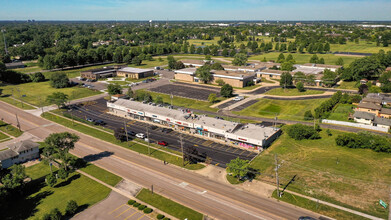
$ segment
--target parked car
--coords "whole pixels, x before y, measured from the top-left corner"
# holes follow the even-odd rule
[[[163,141],[158,141],[158,145],[166,146],[169,144],[167,142]]]
[[[152,130],[154,130],[158,128],[158,127],[154,125],[149,128]]]
[[[135,136],[137,134],[133,131],[127,131],[127,134],[131,136]]]
[[[238,96],[233,99],[235,101],[240,101],[246,99],[242,96]]]
[[[162,131],[164,133],[169,133],[173,131],[172,129],[168,128],[163,128]]]
[[[97,125],[105,125],[106,123],[102,120],[96,120],[95,123]]]
[[[135,136],[138,138],[144,139],[145,137],[146,136],[142,133],[137,133]]]
[[[90,118],[86,118],[87,121],[90,122],[94,122],[94,119]]]

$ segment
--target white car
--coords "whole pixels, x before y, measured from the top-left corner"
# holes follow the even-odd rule
[[[138,138],[144,139],[145,135],[142,133],[137,133],[136,136]]]
[[[244,100],[244,97],[242,96],[238,96],[233,99],[235,101],[239,101]]]

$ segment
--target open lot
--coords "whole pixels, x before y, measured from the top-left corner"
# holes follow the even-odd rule
[[[55,92],[61,92],[67,94],[71,100],[99,94],[102,93],[101,92],[81,87],[76,86],[72,87],[57,89],[51,87],[49,81],[44,82],[34,83],[34,82],[16,85],[11,85],[1,86],[0,89],[3,89],[3,96],[6,97],[12,95],[16,98],[20,99],[28,103],[32,104],[36,106],[46,106],[50,103],[47,103],[46,100],[47,96]],[[4,98],[0,97],[0,101]]]
[[[274,183],[275,154],[277,154],[280,161],[285,161],[279,170],[280,182],[283,187],[295,176],[295,180],[286,189],[298,192],[317,198],[363,211],[386,219],[388,211],[380,206],[378,202],[380,198],[384,201],[389,201],[389,187],[391,183],[391,155],[386,153],[377,153],[373,151],[365,149],[353,149],[340,147],[335,144],[335,137],[344,132],[331,130],[332,136],[328,136],[325,130],[320,132],[321,139],[296,141],[291,138],[285,133],[278,139],[266,150],[252,161],[251,167],[259,169],[262,174],[257,178],[269,182]]]
[[[275,88],[263,93],[267,95],[285,96],[298,96],[309,95],[322,94],[326,91],[308,90],[308,89],[303,92],[299,92],[296,88],[282,89],[284,88]]]
[[[243,159],[250,160],[258,154],[242,149],[233,147],[209,140],[204,139],[196,136],[184,134],[184,147],[195,146],[200,155],[204,153],[209,157],[212,158],[212,164],[216,164],[222,167],[227,167],[224,165],[237,157],[239,157]],[[101,119],[107,123],[106,127],[112,129],[124,126],[124,121],[127,122],[128,129],[137,133],[146,133],[146,128],[152,125],[139,121],[126,119],[106,113],[106,101],[103,99],[98,99],[96,104],[85,107],[79,107],[77,111],[73,111],[74,116],[82,118],[89,117],[95,119]],[[181,150],[178,141],[179,133],[175,131],[168,133],[163,133],[160,128],[155,129],[150,129],[150,134],[149,138],[154,144],[158,141],[166,141],[168,144],[167,148],[180,152]]]
[[[323,98],[307,100],[275,100],[263,98],[256,103],[238,112],[232,112],[239,115],[245,115],[249,116],[260,117],[273,118],[277,116],[279,119],[296,120],[303,120],[304,115],[305,111],[309,110],[313,110],[317,107],[324,101],[327,99]]]
[[[354,106],[351,104],[338,104],[333,110],[327,119],[333,120],[344,121],[348,121],[349,115],[354,113],[354,109],[353,111]]]

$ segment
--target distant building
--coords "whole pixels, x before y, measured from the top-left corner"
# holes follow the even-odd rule
[[[138,68],[126,67],[117,70],[117,76],[120,76],[133,79],[138,79],[153,76],[154,74],[154,70],[152,69],[144,69]]]
[[[27,66],[23,63],[24,62],[19,61],[15,62],[9,63],[7,63],[5,65],[7,69],[12,69],[23,68]]]
[[[265,69],[257,72],[257,77],[259,78],[263,77],[262,78],[268,79],[266,80],[271,79],[280,80],[281,76],[282,73],[286,72],[286,71],[270,69]]]
[[[8,145],[6,149],[2,150],[0,150],[0,167],[5,169],[15,164],[23,163],[24,162],[35,159],[39,158],[39,144],[36,143],[30,140],[27,140],[23,141]]]
[[[80,72],[80,77],[88,79],[97,80],[101,78],[106,78],[111,77],[120,76],[128,78],[137,79],[148,77],[154,75],[154,70],[150,69],[145,69],[128,67],[125,65],[112,65],[114,66],[109,66],[97,69],[93,69]]]
[[[390,129],[391,125],[391,121],[390,119],[377,117],[376,115],[371,113],[365,112],[356,111],[353,116],[354,117],[354,121],[358,123],[374,126],[378,127],[385,128],[388,130]]]
[[[186,60],[181,60],[182,63],[187,67],[199,67],[203,66],[206,62],[205,60],[201,60],[189,59],[184,59]],[[213,64],[213,61],[212,62]]]

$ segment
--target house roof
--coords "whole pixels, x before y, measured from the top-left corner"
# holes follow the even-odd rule
[[[375,117],[373,121],[373,123],[382,125],[391,126],[391,120],[389,119],[377,117]]]
[[[358,104],[359,109],[360,108],[364,108],[369,109],[379,110],[381,109],[381,105],[378,105],[374,103],[369,102],[365,103],[362,103],[362,102]]]
[[[23,152],[21,151],[27,150],[38,147],[39,145],[39,144],[34,142],[30,140],[26,140],[18,142],[8,145],[8,148],[18,153]]]
[[[10,149],[7,149],[0,151],[0,161],[6,160],[16,156],[18,155],[17,153]]]
[[[388,67],[384,70],[387,71],[391,71],[391,67]]]
[[[202,60],[190,59],[183,59],[185,60],[180,60],[182,63],[186,65],[186,64],[189,65],[193,64],[198,65],[203,65],[206,63]]]
[[[382,108],[380,111],[381,114],[384,114],[391,115],[391,109],[386,108]]]
[[[121,72],[136,73],[141,73],[153,71],[152,69],[146,69],[136,68],[130,67],[127,67],[123,68],[117,71]]]
[[[360,118],[368,120],[373,120],[375,118],[375,114],[370,113],[366,112],[356,111],[355,112],[353,115],[354,118]]]
[[[362,102],[371,103],[381,104],[382,103],[382,99],[384,98],[381,97],[366,97],[362,99]]]

